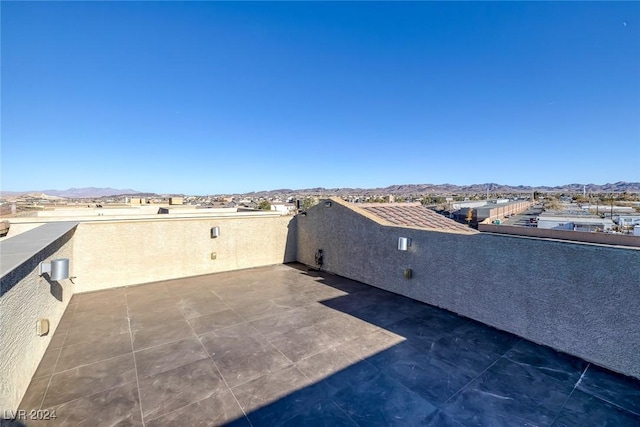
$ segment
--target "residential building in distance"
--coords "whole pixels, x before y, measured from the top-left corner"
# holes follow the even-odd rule
[[[588,232],[611,232],[615,223],[610,219],[592,215],[578,215],[570,216],[553,213],[548,213],[544,212],[538,216],[537,227],[541,229],[566,230]]]

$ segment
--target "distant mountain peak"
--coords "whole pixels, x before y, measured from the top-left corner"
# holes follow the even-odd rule
[[[47,196],[66,198],[92,198],[107,197],[119,195],[137,194],[142,192],[130,189],[122,189],[91,187],[84,187],[82,188],[70,188],[66,190],[56,190],[52,189],[46,190],[41,190],[18,192],[3,192],[3,194],[17,195],[24,194],[43,194]]]

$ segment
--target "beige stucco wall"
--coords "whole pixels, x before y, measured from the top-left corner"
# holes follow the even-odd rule
[[[39,275],[39,262],[60,258],[70,258],[70,269],[73,270],[73,229],[48,246],[16,269],[2,277],[0,304],[0,412],[13,410],[17,408],[47,348],[74,291],[72,282],[68,279],[50,283],[46,278]],[[39,318],[47,318],[50,322],[50,333],[45,336],[36,336],[36,323]]]
[[[74,239],[74,268],[72,273],[76,278],[76,292],[84,292],[102,289],[253,267],[295,261],[295,233],[290,233],[289,224],[292,218],[280,216],[239,216],[235,217],[213,218],[148,219],[142,220],[88,222],[79,224]],[[219,225],[222,234],[216,238],[210,238],[210,229]],[[216,253],[216,259],[211,259],[211,253]]]

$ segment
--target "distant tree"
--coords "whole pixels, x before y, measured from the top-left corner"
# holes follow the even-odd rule
[[[473,210],[472,208],[468,208],[468,211],[465,220],[466,221],[469,226],[470,224],[473,219]]]
[[[303,199],[301,208],[305,211],[314,206],[320,201],[314,197],[305,197],[307,198]]]
[[[271,210],[271,203],[266,200],[264,200],[259,203],[258,208],[260,210]]]

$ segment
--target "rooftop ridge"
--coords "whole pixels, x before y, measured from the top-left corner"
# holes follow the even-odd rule
[[[389,226],[397,226],[427,230],[432,231],[462,234],[476,234],[480,232],[442,216],[424,207],[419,203],[391,203],[369,204],[355,204],[343,201],[342,199],[332,197],[331,200],[382,225]]]

